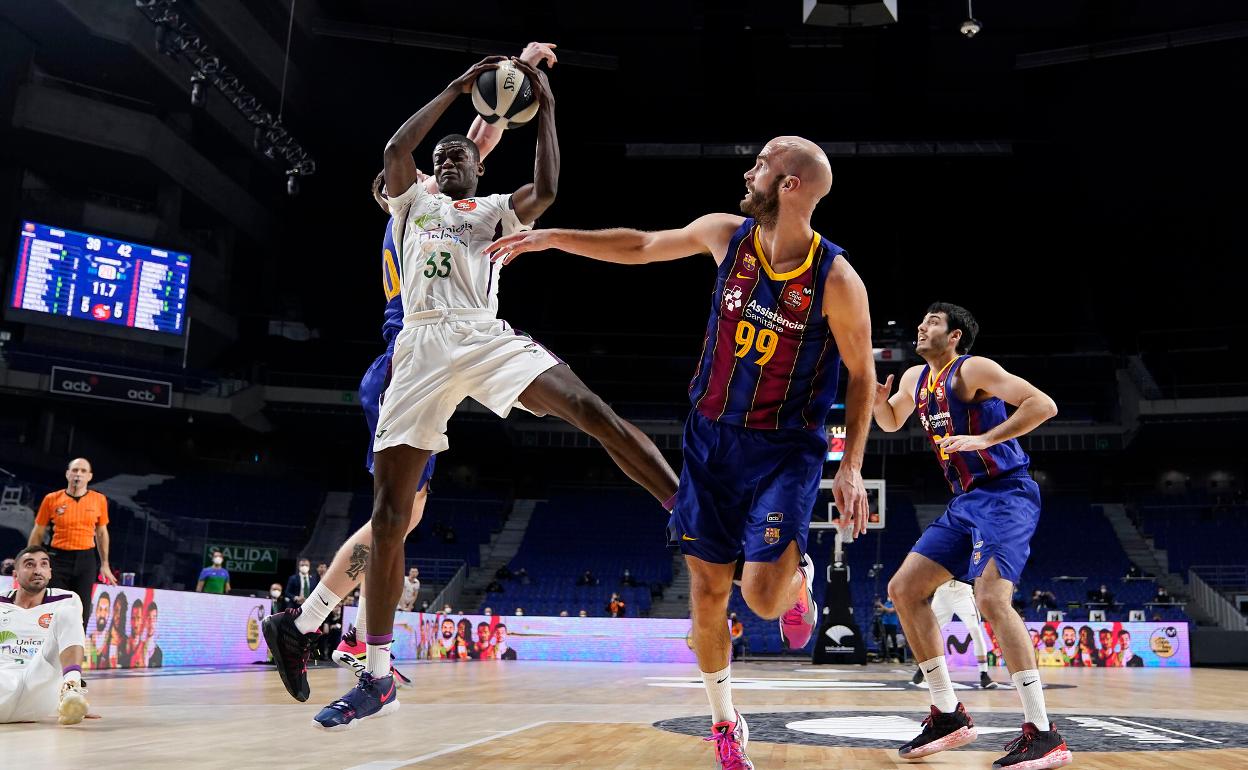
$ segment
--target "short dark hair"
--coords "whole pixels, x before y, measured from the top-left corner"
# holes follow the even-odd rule
[[[474,141],[465,135],[461,134],[448,134],[438,141],[435,147],[450,143],[462,144],[469,147],[475,161],[480,162],[481,159],[480,150]]]
[[[153,612],[157,612],[158,608],[156,602],[152,601],[147,606],[147,613],[149,614]]]
[[[956,330],[961,331],[962,335],[955,350],[960,354],[966,354],[971,350],[979,330],[979,325],[971,313],[963,307],[949,303],[935,302],[928,307],[927,314],[942,313],[946,316],[948,329],[950,333]]]
[[[28,545],[17,553],[14,559],[15,568],[21,561],[24,556],[34,553],[43,553],[50,557],[50,552],[47,547],[41,544]]]

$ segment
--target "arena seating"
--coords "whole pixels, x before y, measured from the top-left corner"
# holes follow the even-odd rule
[[[448,488],[439,483],[437,492],[430,495],[421,525],[408,536],[405,547],[405,556],[410,559],[452,559],[464,561],[474,567],[480,565],[480,546],[489,542],[492,534],[501,529],[510,501],[488,493]],[[352,531],[366,523],[371,515],[373,496],[371,489],[358,489],[353,497],[350,510]],[[446,526],[454,530],[454,542],[447,542],[440,534]]]
[[[1248,536],[1248,504],[1222,502],[1201,493],[1181,496],[1155,496],[1142,500],[1140,508],[1140,526],[1145,535],[1153,537],[1156,547],[1167,551],[1170,570],[1183,576],[1186,581],[1188,568],[1195,565],[1230,565],[1243,563],[1243,544]]]
[[[242,522],[305,526],[315,520],[326,493],[325,488],[312,479],[289,480],[233,474],[184,474],[142,491],[136,497],[137,502],[167,516],[181,516]]]
[[[619,592],[627,604],[626,616],[647,615],[651,606],[651,584],[671,584],[671,554],[665,547],[667,518],[661,508],[645,493],[612,490],[608,493],[560,492],[536,506],[519,550],[509,565],[514,572],[522,567],[528,572],[528,584],[518,579],[504,581],[504,592],[487,594],[482,604],[498,614],[512,614],[517,606],[530,615],[556,615],[565,610],[572,616],[584,608],[589,616],[607,616],[606,607],[612,593]],[[597,586],[578,587],[574,584],[587,568],[599,581]],[[620,586],[620,577],[627,567],[638,586]]]

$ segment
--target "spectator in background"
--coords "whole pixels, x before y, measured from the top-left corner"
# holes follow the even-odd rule
[[[483,610],[483,615],[487,617],[491,617],[493,613],[492,612],[492,608],[487,606]]]
[[[610,600],[607,605],[607,612],[610,617],[624,617],[626,613],[626,601],[617,593],[613,593]]]
[[[276,582],[271,584],[269,593],[271,601],[271,612],[268,614],[278,614],[286,609],[286,602],[284,598],[281,584]]]
[[[1164,604],[1169,604],[1173,602],[1173,597],[1169,595],[1167,589],[1163,586],[1158,586],[1155,596],[1153,598],[1153,603]]]
[[[452,606],[448,603],[449,604],[445,604],[441,611],[442,614],[447,615],[453,614]]]
[[[1127,572],[1126,577],[1129,578],[1138,578],[1143,577],[1141,570],[1133,563],[1131,563]]]
[[[559,614],[559,617],[569,617],[569,614],[567,610],[561,610]]]
[[[223,552],[219,549],[213,549],[211,556],[211,565],[203,568],[199,574],[195,591],[216,594],[225,594],[231,590],[229,572],[222,566],[224,562]]]
[[[318,563],[316,570],[318,584],[323,578],[328,569],[328,565],[324,563]]]
[[[453,544],[457,542],[457,536],[453,526],[447,525],[444,530],[442,538],[445,544]]]
[[[586,569],[582,575],[578,579],[576,583],[577,586],[593,586],[598,584],[598,581],[589,569]]]
[[[520,580],[521,584],[525,585],[529,585],[531,581],[526,568],[521,567],[515,571],[514,575],[516,579]]]
[[[1092,593],[1089,600],[1093,603],[1100,603],[1111,607],[1114,603],[1114,595],[1107,588],[1106,584],[1101,584],[1099,590]]]
[[[892,600],[887,598],[882,602],[877,596],[875,608],[880,617],[883,650],[884,656],[890,659],[895,663],[899,663],[904,656],[898,645],[897,636],[900,629],[900,621]]]
[[[329,660],[331,652],[336,649],[342,638],[343,626],[342,608],[341,603],[332,608],[320,627],[321,635],[317,641],[317,655],[322,660]]]
[[[418,578],[419,572],[418,568],[411,567],[404,581],[402,593],[398,605],[398,609],[402,611],[412,611],[419,595],[421,584]]]
[[[636,582],[628,568],[625,568],[621,577],[620,584],[627,587],[635,587]]]
[[[517,616],[524,616],[524,612],[523,608],[518,606],[515,610],[514,615]]]
[[[301,605],[316,587],[319,582],[318,578],[311,574],[310,561],[306,558],[299,558],[297,572],[288,579],[285,592],[288,598],[296,606]]]
[[[116,585],[117,581],[109,564],[109,535],[107,527],[109,520],[107,502],[102,494],[87,489],[93,475],[91,464],[84,458],[76,458],[69,463],[65,475],[67,482],[66,489],[52,492],[44,497],[28,540],[28,545],[42,545],[49,525],[52,529],[49,555],[52,573],[49,587],[73,591],[81,599],[84,629],[88,622],[92,601],[91,592],[98,576],[104,584]]]
[[[1033,608],[1039,611],[1056,608],[1056,595],[1051,591],[1038,588],[1033,591],[1032,600],[1032,604]]]
[[[13,576],[15,569],[15,561],[11,558],[5,558],[0,564],[0,576]]]
[[[582,618],[584,618],[588,617],[588,615],[587,610],[583,609],[582,608],[579,612],[578,616]]]
[[[487,585],[485,589],[486,593],[504,593],[504,587],[500,581],[496,578]]]
[[[733,612],[729,614],[728,623],[732,648],[731,653],[732,660],[737,660],[744,656],[745,644],[744,628],[743,624],[738,617],[737,613]]]
[[[513,578],[513,574],[506,564],[497,569],[494,577],[498,580],[509,580]]]

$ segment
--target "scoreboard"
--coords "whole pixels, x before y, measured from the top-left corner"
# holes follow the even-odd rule
[[[191,255],[28,221],[21,225],[8,306],[13,309],[173,335],[184,334]]]

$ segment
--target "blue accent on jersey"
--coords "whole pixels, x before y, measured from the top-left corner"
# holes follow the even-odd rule
[[[1041,508],[1039,486],[1028,476],[1024,474],[981,481],[969,491],[955,496],[944,513],[925,529],[912,550],[940,564],[955,578],[970,581],[979,577],[989,562],[994,560],[1002,577],[1018,586],[1030,552],[1030,540],[1038,524]]]
[[[1014,438],[980,451],[944,453],[938,443],[949,435],[980,435],[1003,423],[1008,417],[1003,400],[995,397],[976,403],[965,402],[957,397],[952,381],[959,369],[971,356],[965,355],[956,359],[934,377],[930,377],[930,366],[925,365],[919,377],[914,396],[917,411],[923,427],[928,435],[948,483],[954,494],[963,494],[987,481],[1025,473],[1029,465],[1029,457]]]

